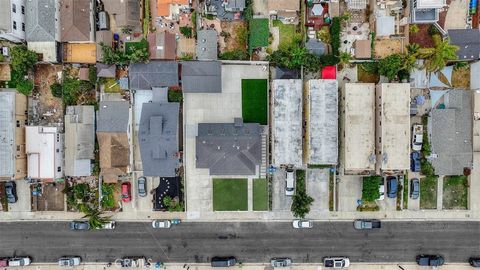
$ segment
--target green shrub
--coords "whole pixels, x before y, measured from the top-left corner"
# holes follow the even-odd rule
[[[18,92],[27,96],[28,96],[32,93],[34,86],[33,82],[30,80],[21,80],[21,81],[17,83],[16,88]]]
[[[330,29],[331,43],[333,56],[334,55],[338,57],[340,53],[339,50],[340,50],[341,42],[340,38],[341,30],[341,23],[342,19],[338,17],[334,17],[332,20],[332,23],[330,27]]]
[[[219,55],[219,59],[224,60],[249,60],[249,56],[247,52],[237,49],[238,50],[227,51]]]
[[[62,98],[62,85],[56,82],[54,83],[50,86],[50,89],[53,96],[58,98]]]
[[[182,102],[183,100],[183,96],[181,91],[168,90],[168,101],[171,102]]]
[[[314,200],[313,198],[309,196],[306,192],[305,179],[305,171],[301,170],[296,170],[296,189],[291,208],[291,210],[296,218],[305,218],[306,214],[310,213],[310,207]]]
[[[379,71],[380,74],[388,78],[390,81],[395,79],[396,78],[403,67],[403,63],[401,55],[397,54],[394,54],[380,60],[378,67]]]
[[[180,27],[180,30],[181,34],[187,38],[192,38],[193,34],[192,29],[191,27]]]
[[[89,67],[89,80],[92,85],[95,85],[97,81],[97,70],[95,66],[91,65]]]
[[[434,169],[430,162],[424,158],[422,158],[421,161],[421,170],[422,174],[428,177],[430,177],[434,176]]]
[[[370,176],[368,177],[364,177],[363,179],[362,196],[362,200],[366,202],[374,202],[380,197],[379,188],[381,183],[381,179],[383,179],[379,176]]]

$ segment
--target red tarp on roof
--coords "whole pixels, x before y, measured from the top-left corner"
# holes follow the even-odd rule
[[[322,79],[336,79],[336,66],[327,66],[322,69]]]

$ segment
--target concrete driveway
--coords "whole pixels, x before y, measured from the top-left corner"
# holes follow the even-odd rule
[[[420,197],[417,199],[411,199],[410,194],[410,187],[411,179],[416,178],[420,179],[420,175],[419,173],[409,172],[409,180],[408,187],[404,187],[407,188],[408,188],[408,200],[407,209],[410,210],[416,210],[416,211],[420,210]]]
[[[31,195],[30,184],[23,180],[17,180],[19,181],[15,181],[16,185],[16,190],[18,199],[17,202],[12,204],[8,204],[8,211],[12,212],[17,211],[31,211]]]
[[[272,187],[272,211],[290,211],[292,202],[292,196],[286,196],[285,191],[286,171],[283,169],[279,169],[273,174]]]
[[[329,169],[306,169],[306,190],[308,195],[312,197],[314,201],[311,207],[312,210],[323,211],[329,211]]]
[[[338,211],[356,211],[358,205],[357,200],[361,199],[362,195],[362,176],[355,176],[345,175],[341,177],[337,184]]]

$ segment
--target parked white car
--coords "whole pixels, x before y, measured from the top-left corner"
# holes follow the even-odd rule
[[[382,182],[380,186],[379,187],[379,195],[380,193],[378,200],[384,200],[385,194],[385,187],[383,183],[383,179],[382,178]]]
[[[116,225],[116,221],[110,221],[102,225],[102,229],[115,229]]]
[[[27,266],[31,264],[31,260],[30,257],[13,257],[15,258],[10,258],[8,261],[8,266],[10,267],[23,266]]]
[[[293,228],[299,229],[308,228],[312,228],[313,226],[313,222],[309,220],[301,220],[297,219],[299,220],[294,220],[292,226],[293,224]]]
[[[329,268],[340,269],[349,267],[350,263],[350,262],[349,258],[343,257],[326,257],[328,258],[324,258],[324,266],[325,268]]]
[[[285,195],[287,196],[293,196],[295,192],[295,185],[294,170],[287,170],[286,172],[286,176]]]
[[[171,221],[169,220],[153,220],[152,223],[152,227],[155,228],[160,228],[164,229],[163,228],[167,229],[171,227]]]
[[[64,257],[60,258],[58,262],[59,266],[65,266],[67,267],[72,266],[76,266],[80,265],[81,261],[81,257],[77,256],[73,256],[75,257]]]
[[[423,125],[415,125],[413,126],[412,135],[412,150],[415,151],[419,151],[422,149],[423,139]]]

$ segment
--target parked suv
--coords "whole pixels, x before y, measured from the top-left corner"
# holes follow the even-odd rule
[[[147,189],[146,184],[147,186],[147,181],[145,177],[139,177],[137,180],[138,194],[140,197],[144,197],[147,196]]]
[[[420,172],[421,169],[420,154],[418,151],[415,151],[411,153],[411,171],[414,172]]]
[[[213,257],[211,260],[211,267],[227,267],[234,266],[237,262],[236,258],[232,256],[228,257]]]
[[[5,183],[5,191],[8,203],[16,203],[18,198],[17,197],[16,188],[16,184],[14,181],[10,181]]]
[[[410,186],[410,195],[411,199],[417,199],[419,198],[420,188],[420,183],[419,179],[415,178],[414,177],[411,181]]]
[[[421,254],[423,255],[418,255],[416,258],[417,264],[423,266],[439,266],[443,265],[445,261],[443,257],[439,255],[425,255]]]
[[[293,196],[295,192],[295,185],[294,170],[288,169],[287,168],[286,175],[286,182],[285,191],[285,195],[289,196]]]
[[[388,176],[387,179],[387,197],[390,198],[396,198],[397,196],[398,185],[398,181],[397,177],[393,176]]]

